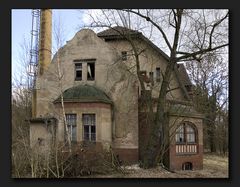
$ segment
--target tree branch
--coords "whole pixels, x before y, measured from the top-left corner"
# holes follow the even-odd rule
[[[170,51],[172,50],[171,44],[169,42],[167,37],[165,33],[160,26],[151,19],[151,18],[144,15],[139,12],[141,11],[138,11],[136,12],[130,9],[121,9],[126,12],[130,12],[143,18],[144,18],[149,22],[153,24],[161,33]]]
[[[191,57],[195,58],[196,60],[196,56],[200,54],[203,54],[209,52],[225,47],[229,45],[228,43],[226,44],[222,44],[224,45],[217,46],[213,48],[209,47],[205,49],[204,49],[191,53],[178,51],[177,54],[181,54],[184,56],[178,57],[175,59],[178,61],[182,61],[186,59],[186,60]]]

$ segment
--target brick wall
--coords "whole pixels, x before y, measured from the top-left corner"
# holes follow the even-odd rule
[[[198,170],[203,168],[203,147],[202,145],[198,145],[197,147],[198,150],[196,154],[178,154],[176,153],[176,149],[175,145],[171,145],[170,150],[170,156],[169,169],[172,170],[182,170],[182,164],[186,162],[191,162],[193,170]]]

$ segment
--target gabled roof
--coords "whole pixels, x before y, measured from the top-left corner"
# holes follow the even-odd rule
[[[103,103],[112,104],[112,102],[109,97],[105,94],[105,92],[94,86],[89,85],[85,84],[86,85],[79,85],[68,89],[63,92],[63,98],[64,102],[73,102],[90,103]],[[56,103],[61,102],[61,96],[60,96],[53,102]]]
[[[165,60],[169,61],[169,56],[165,53],[158,47],[141,33],[141,32],[134,30],[129,29],[124,27],[118,26],[111,28],[98,33],[97,36],[105,39],[105,41],[119,39],[125,39],[127,35],[128,37],[129,35],[133,38],[137,38],[137,37],[141,39],[151,46],[151,47],[159,53],[165,58]],[[179,82],[183,90],[184,94],[187,99],[189,99],[188,93],[187,92],[184,86],[192,85],[192,84],[187,73],[184,65],[179,63],[178,68],[175,68],[175,73],[178,78],[179,76]]]
[[[141,32],[134,30],[129,29],[125,27],[117,26],[116,27],[110,28],[101,32],[100,32],[96,35],[99,37],[103,37],[107,39],[114,39],[125,38],[123,37],[127,35],[136,36],[141,34]]]
[[[170,115],[178,116],[187,117],[203,118],[203,115],[199,113],[195,110],[194,106],[187,105],[183,104],[173,104],[169,106],[168,111]]]
[[[178,72],[179,72],[182,83],[186,86],[188,85],[192,85],[192,84],[189,77],[185,67],[184,64],[178,64]]]
[[[117,27],[110,28],[101,32],[98,33],[97,36],[105,39],[106,40],[122,39],[126,39],[126,37],[130,36],[132,38],[137,38],[137,37],[141,39],[147,43],[158,52],[167,60],[169,60],[169,58],[167,54],[165,53],[153,43],[140,32],[136,30],[132,30],[124,27],[119,26],[115,26]]]

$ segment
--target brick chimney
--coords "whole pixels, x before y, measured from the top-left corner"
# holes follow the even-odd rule
[[[41,9],[40,26],[39,40],[38,67],[39,67],[38,71],[38,76],[41,76],[47,68],[51,62],[51,58],[52,38],[52,10],[50,9]],[[32,101],[32,118],[34,118],[36,117],[37,109],[36,103],[37,97],[37,93],[36,89],[33,90]]]
[[[41,12],[40,28],[39,47],[39,72],[41,76],[47,68],[48,66],[51,62],[51,57],[52,39],[52,10],[50,9],[42,9]]]

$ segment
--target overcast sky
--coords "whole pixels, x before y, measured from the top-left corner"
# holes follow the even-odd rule
[[[108,19],[113,16],[115,19],[110,21],[116,22],[117,25],[122,25],[122,23],[118,13],[115,10],[114,14],[110,14],[108,18],[101,16],[102,10],[98,9],[94,9],[90,10],[84,9],[79,10],[73,9],[52,9],[53,17],[53,31],[54,29],[54,25],[60,20],[61,24],[61,28],[63,28],[63,32],[64,38],[63,45],[67,41],[72,39],[75,33],[80,30],[81,27],[89,25],[92,20],[92,18],[107,24]],[[25,40],[30,43],[32,22],[32,9],[13,9],[12,12],[12,77],[17,77],[19,81],[19,76],[23,70],[21,68],[21,64],[20,53],[24,52],[20,46]],[[137,16],[131,15],[131,29],[137,29],[141,31],[148,38],[153,42],[167,54],[169,55],[167,49],[166,45],[163,39],[159,38],[159,31],[147,22],[142,22],[142,19]],[[164,26],[165,34],[169,36],[170,42],[173,35],[169,27]],[[157,19],[158,15],[158,11],[156,11],[153,16]],[[99,28],[91,28],[96,32],[100,31]],[[53,49],[54,49],[54,35],[53,38]],[[91,14],[91,17],[88,16]],[[53,50],[53,54],[55,51]],[[28,58],[30,59],[30,55]],[[100,29],[103,30],[103,28]]]
[[[24,51],[20,46],[24,44],[24,40],[30,44],[31,39],[32,19],[32,9],[13,9],[12,12],[12,77],[17,77],[17,79],[22,79],[18,76],[22,74],[23,69],[21,63],[22,62],[21,55]],[[64,44],[69,40],[73,38],[74,35],[81,27],[89,25],[92,20],[89,16],[90,13],[95,19],[102,19],[98,15],[102,11],[98,9],[89,10],[85,9],[78,10],[74,9],[52,9],[53,19],[53,29],[56,22],[60,20],[63,28],[64,36]],[[91,28],[97,32],[103,30],[102,28]],[[135,24],[131,23],[134,25],[139,25],[137,18],[134,21]],[[53,38],[52,36],[54,46],[54,35]],[[132,30],[133,29],[137,29],[133,26]],[[105,19],[101,21],[106,21]],[[30,55],[29,58],[30,60]]]
[[[20,54],[22,50],[20,46],[24,43],[24,39],[29,42],[31,37],[32,19],[32,9],[13,9],[12,12],[12,75],[17,75],[21,74],[22,69],[20,63],[21,59],[20,58]],[[65,10],[61,9],[53,9],[53,20],[61,20],[61,24],[64,26],[64,32],[65,42],[71,39],[74,35],[79,29],[82,25],[83,23],[82,19],[83,19],[82,14],[84,10],[66,9]]]

